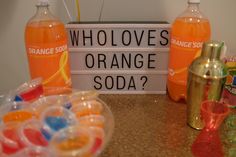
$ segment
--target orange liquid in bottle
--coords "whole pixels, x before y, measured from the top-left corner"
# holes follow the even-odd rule
[[[169,72],[167,84],[168,92],[170,96],[174,101],[178,101],[181,99],[186,99],[187,79],[187,75],[188,67],[194,59],[200,55],[200,51],[202,47],[203,42],[209,40],[211,34],[209,21],[206,19],[202,19],[191,17],[182,17],[176,19],[172,26],[171,39],[169,66]]]
[[[26,26],[25,35],[25,39],[28,58],[31,78],[43,77],[43,87],[49,87],[70,88],[71,86],[71,81],[70,70],[68,62],[69,62],[67,46],[67,39],[66,32],[64,26],[60,21],[54,20],[43,21],[27,23],[29,24]]]

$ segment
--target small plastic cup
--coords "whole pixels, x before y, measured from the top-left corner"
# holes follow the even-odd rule
[[[23,83],[23,84],[16,89],[16,95],[15,99],[22,99],[24,101],[29,101],[31,102],[37,99],[41,96],[43,95],[43,89],[42,82],[42,78],[38,78],[34,79],[28,82]]]
[[[72,102],[72,106],[71,111],[75,113],[77,118],[80,118],[84,116],[93,115],[101,115],[103,110],[103,107],[101,103],[96,100],[84,100],[84,101]]]
[[[2,151],[3,153],[8,155],[13,154],[22,149],[25,147],[24,144],[21,143],[19,135],[17,130],[18,130],[20,123],[10,122],[12,123],[2,124],[1,123],[0,130],[0,140],[2,148]]]
[[[8,112],[14,111],[22,109],[25,109],[30,107],[30,103],[26,102],[7,102],[3,104],[0,106],[0,115],[2,115]]]
[[[229,106],[221,102],[208,100],[203,102],[202,101],[201,108],[201,112],[202,118],[204,122],[205,126],[204,129],[213,130],[217,130],[227,115],[228,115],[230,111]]]
[[[49,96],[40,98],[34,102],[33,102],[31,106],[33,111],[34,111],[34,113],[38,116],[45,110],[49,107],[54,106],[62,106],[68,109],[72,108],[71,107],[71,105],[68,95],[51,95],[53,96]]]
[[[91,127],[95,127],[104,128],[105,123],[105,119],[104,116],[100,115],[87,115],[89,116],[84,116],[79,118],[78,120],[79,124],[84,125]]]
[[[13,122],[23,122],[35,116],[33,114],[29,107],[30,105],[29,103],[25,102],[11,102],[6,104],[5,104],[0,108],[1,112],[0,113],[2,117],[2,119],[4,123]]]
[[[63,108],[65,107],[57,106],[54,106],[47,108],[41,115],[40,119],[43,126],[43,130],[42,130],[45,137],[49,140],[50,140],[52,135],[56,132],[71,125],[75,125],[77,122],[75,115],[67,109]]]
[[[100,115],[88,115],[90,116],[85,116],[78,119],[78,123],[81,125],[87,126],[91,130],[94,135],[95,141],[94,139],[94,144],[91,150],[92,154],[98,154],[100,153],[102,149],[104,144],[105,134],[104,130],[105,124],[105,120],[104,116]]]
[[[10,157],[55,157],[51,151],[46,148],[42,147],[29,147],[25,148],[13,155]]]
[[[93,100],[97,98],[99,94],[98,93],[97,91],[74,91],[70,96],[70,98],[72,102],[72,103],[76,103],[86,100]]]
[[[42,125],[39,120],[33,119],[28,121],[27,121],[21,125],[19,129],[18,129],[21,142],[24,143],[25,146],[30,147],[46,147],[48,146],[48,142],[44,135],[43,135],[41,131],[42,127]]]
[[[92,152],[96,153],[95,154],[95,156],[99,154],[105,147],[111,138],[113,132],[114,126],[114,118],[111,111],[105,102],[103,102],[98,96],[100,95],[95,91],[75,91],[77,92],[73,92],[70,96],[70,100],[72,104],[72,106],[71,111],[75,113],[78,120],[79,122],[79,118],[82,121],[77,123],[82,124],[88,124],[91,126],[88,128],[97,128],[94,130],[102,130],[96,132],[103,132],[104,134],[104,138],[101,138],[94,143],[97,143],[97,150],[95,146]],[[88,117],[86,116],[103,116],[104,118],[104,123],[102,119],[101,121],[98,119],[93,122],[89,121],[88,118],[81,119],[84,117]],[[103,127],[98,127],[99,125],[102,126],[102,122],[104,124]]]
[[[71,126],[67,128],[61,130],[55,134],[50,142],[50,144],[49,148],[54,151],[57,157],[73,157],[82,156],[80,157],[87,156],[91,156],[91,150],[94,144],[94,137],[92,132],[87,127],[75,125],[76,126]]]

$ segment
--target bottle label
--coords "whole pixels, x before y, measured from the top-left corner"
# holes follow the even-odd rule
[[[170,54],[169,71],[168,69],[169,73],[168,79],[175,79],[175,81],[180,80],[183,82],[186,82],[187,74],[187,69],[191,62],[201,54],[201,50],[203,43],[203,41],[187,41],[181,40],[176,37],[172,37],[171,41]]]
[[[55,44],[49,46],[44,44],[40,45],[27,45],[27,51],[30,68],[31,78],[43,77],[43,83],[44,87],[70,87],[71,85],[71,78],[70,74],[68,50],[66,41],[63,42]]]
[[[173,38],[171,40],[171,44],[177,46],[184,48],[189,48],[196,49],[194,48],[198,49],[202,48],[202,46],[203,42],[191,41],[183,41]]]
[[[225,89],[227,90],[232,94],[236,96],[236,68],[234,69],[232,69],[228,70],[229,76],[228,74],[227,79],[225,85]]]
[[[226,81],[224,88],[223,97],[224,102],[230,105],[235,107],[236,105],[236,58],[235,60],[229,61],[226,62],[226,64],[228,68],[228,73]]]

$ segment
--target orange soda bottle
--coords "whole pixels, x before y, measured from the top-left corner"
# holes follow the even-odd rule
[[[48,0],[39,0],[37,7],[37,11],[35,15],[29,20],[26,26],[25,33],[25,44],[27,52],[30,73],[32,79],[39,77],[42,77],[43,81],[44,92],[53,94],[52,90],[58,91],[59,88],[60,90],[71,88],[71,79],[70,72],[68,51],[67,44],[67,37],[65,28],[63,23],[61,22],[52,15],[49,9],[49,4]],[[58,88],[57,90],[54,88]]]
[[[188,8],[179,16],[175,20],[172,26],[171,35],[170,53],[169,60],[167,87],[169,95],[174,101],[178,101],[182,99],[186,100],[187,78],[187,71],[188,67],[191,63],[196,57],[200,56],[200,51],[202,47],[202,43],[210,39],[211,32],[210,27],[209,20],[200,12],[199,8],[200,0],[188,0]]]

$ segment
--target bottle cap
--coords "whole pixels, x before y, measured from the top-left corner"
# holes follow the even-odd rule
[[[200,3],[200,0],[188,0],[188,3]]]
[[[49,5],[49,0],[38,0],[38,4],[37,5],[45,6]]]

